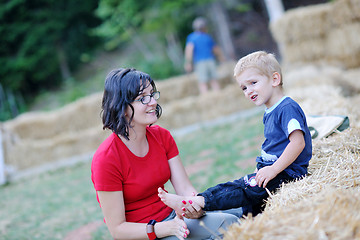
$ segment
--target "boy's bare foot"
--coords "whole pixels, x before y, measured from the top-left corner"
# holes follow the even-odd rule
[[[182,196],[165,192],[162,188],[158,188],[158,195],[162,202],[180,214],[185,215],[182,213],[186,213],[186,211],[192,212],[193,213],[194,211],[199,212],[204,205],[204,200],[202,196]]]

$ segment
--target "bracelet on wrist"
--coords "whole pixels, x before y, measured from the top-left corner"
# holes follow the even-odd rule
[[[156,221],[152,219],[152,220],[149,221],[146,227],[146,230],[149,240],[158,240],[158,239],[155,233],[154,228],[154,227],[156,223]]]

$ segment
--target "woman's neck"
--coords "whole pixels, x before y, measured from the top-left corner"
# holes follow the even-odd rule
[[[143,157],[147,154],[149,150],[149,146],[146,135],[146,128],[142,129],[144,130],[139,131],[139,129],[135,130],[136,129],[130,129],[129,134],[129,140],[128,140],[121,136],[119,136],[120,138],[123,142],[133,154],[139,157]]]

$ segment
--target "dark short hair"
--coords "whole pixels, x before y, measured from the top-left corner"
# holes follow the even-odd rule
[[[149,75],[132,68],[121,68],[110,71],[105,80],[104,90],[102,102],[102,110],[101,112],[103,125],[103,129],[109,129],[113,132],[124,137],[129,141],[129,129],[132,128],[131,124],[134,114],[134,109],[132,104],[138,95],[146,88],[150,85],[152,86],[154,91],[157,91],[155,83]],[[157,118],[160,118],[162,111],[161,105],[157,104],[156,109],[156,114]],[[128,106],[132,109],[132,113],[129,117],[129,121],[126,119],[125,114]]]

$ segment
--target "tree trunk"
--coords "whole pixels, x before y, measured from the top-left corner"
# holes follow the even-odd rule
[[[2,129],[0,127],[0,185],[4,185],[6,183],[5,168],[4,149],[3,151]]]
[[[281,0],[264,0],[267,10],[269,16],[270,22],[272,22],[276,20],[282,16],[284,12],[284,8]]]
[[[126,30],[133,41],[135,47],[143,54],[144,58],[146,61],[150,61],[153,59],[153,55],[151,51],[148,49],[147,44],[143,39],[136,31],[134,28],[130,27],[126,29]]]
[[[169,33],[171,34],[166,34],[167,46],[167,54],[173,65],[175,69],[179,70],[183,69],[183,63],[184,55],[183,50],[178,39],[174,33]]]
[[[66,54],[61,43],[58,43],[56,47],[57,51],[58,58],[59,62],[61,74],[62,75],[62,79],[65,81],[71,78],[71,74],[69,66],[67,60]]]
[[[210,13],[211,17],[209,17],[213,22],[215,26],[216,30],[216,35],[218,38],[219,44],[224,53],[225,59],[228,59],[235,60],[235,48],[232,39],[228,17],[226,11],[222,5],[219,0],[216,1],[215,1],[211,4]]]

